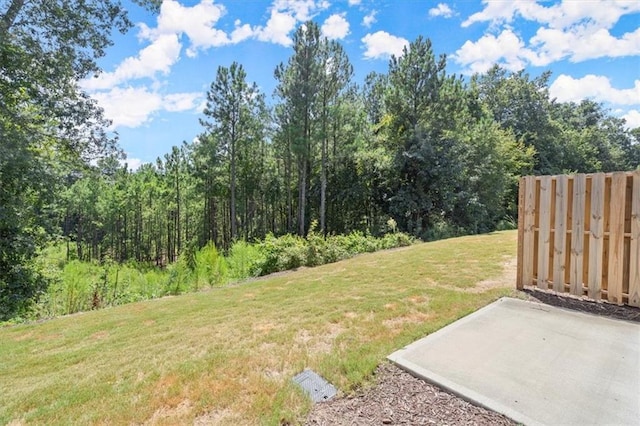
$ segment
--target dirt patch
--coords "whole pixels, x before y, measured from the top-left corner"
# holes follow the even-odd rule
[[[517,258],[514,257],[507,260],[503,265],[503,269],[502,274],[498,277],[481,281],[468,291],[474,293],[479,293],[496,288],[514,287],[515,285],[517,274]]]
[[[151,418],[147,420],[144,424],[147,425],[153,425],[170,420],[183,418],[189,415],[192,409],[192,403],[188,400],[184,400],[174,407],[170,407],[166,406],[162,407],[155,411]]]
[[[345,330],[340,324],[334,323],[329,323],[322,334],[315,335],[310,333],[308,330],[304,329],[299,330],[294,339],[296,345],[304,347],[311,353],[327,353],[331,352],[335,339]]]
[[[477,282],[473,287],[459,287],[448,284],[436,284],[437,287],[460,292],[476,294],[485,292],[497,288],[514,288],[515,286],[517,271],[517,258],[513,257],[513,258],[510,257],[503,265],[503,271],[499,276],[489,279]]]
[[[95,333],[91,335],[91,338],[95,340],[101,340],[106,338],[110,335],[108,331],[104,331],[104,330]]]
[[[17,342],[23,341],[28,339],[32,337],[34,334],[33,330],[29,332],[21,335],[16,336],[13,340]]]
[[[405,315],[394,318],[385,320],[381,323],[389,329],[401,331],[401,326],[405,324],[413,324],[422,323],[428,320],[431,317],[427,314],[422,312],[415,311]]]
[[[430,424],[467,425],[516,425],[513,421],[499,414],[471,404],[443,390],[409,374],[389,363],[383,363],[376,371],[376,385],[347,397],[334,399],[328,402],[315,405],[306,422],[307,425],[426,425]]]
[[[222,410],[215,410],[208,413],[202,416],[197,417],[194,421],[193,425],[196,426],[217,425],[222,424],[239,424],[238,420],[238,416],[230,410],[226,409]]]
[[[428,297],[424,296],[412,296],[406,299],[414,305],[419,305],[427,303],[429,301]]]

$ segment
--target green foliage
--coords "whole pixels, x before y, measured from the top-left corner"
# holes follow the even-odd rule
[[[32,259],[38,249],[55,230],[56,203],[54,197],[60,193],[59,186],[81,162],[117,151],[115,139],[108,137],[105,130],[109,124],[95,102],[79,90],[77,81],[99,71],[96,61],[110,44],[113,30],[125,31],[132,25],[119,0],[71,0],[62,2],[13,0],[0,2],[0,293],[0,320],[25,312],[31,301],[46,285],[35,269]],[[146,6],[158,5],[156,0],[140,0]]]
[[[257,245],[263,257],[254,264],[255,272],[259,275],[264,275],[275,272],[306,266],[310,267],[334,262],[351,257],[358,254],[404,246],[412,244],[415,240],[410,236],[403,233],[386,234],[383,238],[378,238],[355,231],[347,235],[328,236],[325,238],[315,231],[315,223],[312,223],[311,230],[306,239],[294,235],[288,234],[277,238],[269,234],[266,239]]]
[[[263,258],[261,252],[255,244],[250,244],[244,241],[237,241],[232,246],[226,259],[226,263],[228,267],[228,276],[233,280],[242,280],[254,276],[257,268],[257,264],[261,263]]]
[[[214,244],[210,243],[196,253],[196,265],[195,276],[196,288],[203,286],[214,286],[222,284],[226,282],[227,272],[227,264],[225,258],[219,254]]]

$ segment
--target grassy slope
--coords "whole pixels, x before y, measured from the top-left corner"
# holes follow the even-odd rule
[[[313,368],[345,392],[362,384],[387,354],[508,293],[510,289],[495,289],[482,292],[461,291],[473,287],[478,281],[501,275],[504,262],[516,254],[516,233],[512,231],[440,241],[360,256],[350,260],[211,291],[150,301],[64,317],[43,323],[0,328],[0,424],[12,422],[59,424],[82,423],[190,423],[199,416],[207,422],[232,424],[294,422],[301,421],[310,404],[290,382],[292,376],[306,367]]]

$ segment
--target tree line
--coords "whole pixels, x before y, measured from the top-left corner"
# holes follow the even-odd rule
[[[626,130],[623,123],[595,102],[559,103],[548,97],[548,72],[534,79],[523,72],[511,73],[496,67],[467,81],[446,71],[446,57],[435,57],[430,41],[419,36],[400,56],[391,58],[387,74],[370,74],[361,86],[352,81],[353,68],[341,44],[321,37],[318,25],[308,21],[295,32],[292,57],[275,69],[275,102],[270,108],[256,84],[247,81],[245,69],[238,63],[219,67],[207,95],[201,134],[194,143],[183,143],[158,160],[131,173],[112,158],[84,171],[65,191],[64,233],[80,258],[149,261],[161,264],[172,262],[188,246],[201,247],[211,240],[220,248],[228,248],[234,240],[259,240],[269,233],[305,235],[312,221],[317,221],[318,231],[324,235],[345,233],[355,230],[376,234],[388,232],[390,218],[398,229],[423,239],[489,231],[516,221],[517,178],[522,175],[623,170],[635,168],[640,162],[637,134]]]
[[[86,37],[64,41],[72,46],[68,63],[78,67],[61,67],[59,74],[31,82],[18,66],[8,67],[5,57],[35,62],[34,43],[20,43],[21,31],[2,40],[1,108],[2,152],[0,159],[0,232],[3,236],[0,264],[0,298],[6,306],[18,306],[44,285],[29,262],[38,247],[55,235],[67,243],[68,255],[84,260],[134,261],[164,265],[210,242],[225,250],[236,240],[259,240],[270,234],[306,234],[313,225],[321,235],[360,231],[377,235],[397,229],[426,240],[455,235],[486,232],[516,223],[517,180],[520,175],[626,170],[640,165],[640,130],[630,131],[598,102],[560,103],[548,96],[549,72],[533,78],[524,72],[509,72],[498,67],[468,79],[446,72],[446,56],[435,56],[430,40],[419,36],[398,56],[392,56],[386,73],[370,73],[363,82],[354,82],[352,65],[341,43],[322,37],[318,25],[310,20],[295,31],[291,57],[273,71],[277,86],[271,103],[238,63],[219,67],[212,78],[198,138],[190,143],[183,142],[152,164],[145,164],[133,173],[121,163],[122,153],[104,131],[100,110],[73,84],[62,94],[46,82],[86,75],[96,68],[87,56]],[[103,19],[129,24],[115,9]],[[108,45],[105,27],[92,36]],[[76,8],[100,7],[101,3],[84,2]],[[37,90],[16,90],[31,83]]]

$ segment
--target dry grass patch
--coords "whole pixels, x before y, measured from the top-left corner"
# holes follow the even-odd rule
[[[0,328],[0,425],[18,421],[27,424],[207,424],[270,424],[301,422],[312,403],[291,383],[291,377],[306,367],[316,370],[345,393],[364,384],[387,354],[485,305],[510,291],[481,283],[502,278],[505,260],[516,255],[516,232],[503,232],[420,244],[405,249],[362,255],[343,262],[312,268],[211,291],[161,299],[60,318],[43,323]]]

